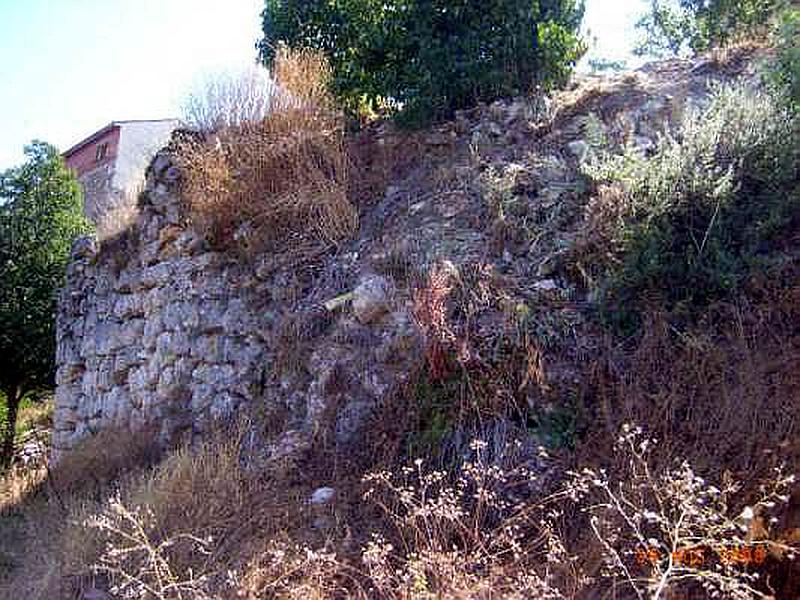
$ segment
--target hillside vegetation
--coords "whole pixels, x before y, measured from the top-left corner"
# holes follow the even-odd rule
[[[318,51],[281,49],[275,60],[278,79],[291,94],[275,102],[273,117],[178,136],[169,149],[181,170],[185,216],[208,244],[256,270],[265,257],[290,287],[265,399],[298,381],[315,381],[315,351],[360,347],[359,360],[388,347],[385,363],[403,372],[353,446],[339,447],[334,423],[322,415],[307,445],[290,445],[285,416],[270,403],[222,424],[200,440],[159,447],[155,431],[103,431],[54,464],[15,465],[0,486],[0,593],[9,598],[785,598],[800,597],[800,497],[797,486],[800,362],[800,129],[792,42],[774,48],[748,42],[706,58],[657,62],[635,72],[577,78],[550,96],[535,92],[447,110],[450,119],[413,132],[381,119],[350,133],[326,82],[336,75]],[[346,297],[363,272],[386,283],[423,344],[384,344],[346,315],[365,309]],[[346,363],[326,371],[321,394],[343,404],[372,366]],[[102,248],[111,261],[133,248],[131,231]],[[287,450],[260,462],[253,438]],[[321,312],[336,325],[319,326]]]

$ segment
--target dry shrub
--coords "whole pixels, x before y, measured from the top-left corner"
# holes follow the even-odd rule
[[[797,400],[800,387],[796,366],[800,357],[800,339],[798,335],[800,289],[794,267],[767,280],[751,280],[747,295],[709,308],[694,326],[683,326],[656,304],[649,308],[641,336],[633,345],[608,342],[603,361],[596,365],[594,377],[597,393],[592,430],[579,448],[575,460],[603,477],[592,477],[590,483],[599,494],[590,502],[608,507],[607,516],[627,531],[626,564],[630,567],[636,545],[635,536],[611,502],[596,482],[614,481],[610,488],[636,503],[640,514],[668,498],[665,506],[677,511],[686,495],[680,485],[701,478],[721,491],[730,481],[740,482],[726,493],[724,518],[735,517],[744,505],[757,506],[763,485],[776,482],[775,469],[784,464],[794,471],[800,462],[800,447],[795,438],[800,416]],[[659,444],[647,448],[647,465],[627,452],[609,450],[623,423],[637,423]],[[607,547],[593,542],[594,535],[574,525],[571,532],[571,546],[582,548],[582,562],[589,573],[601,572],[613,557]],[[794,484],[780,494],[794,498],[773,523],[764,522],[763,539],[790,540],[798,523],[797,488]],[[777,598],[793,598],[798,574],[790,562],[768,561],[759,571],[763,580],[769,577]],[[763,588],[727,569],[712,584],[723,590],[723,596],[760,597],[742,586]],[[653,592],[663,580],[678,575],[702,585],[696,571],[676,572],[663,563],[649,574]],[[716,533],[715,545],[735,544],[731,533]],[[600,535],[621,550],[621,533]],[[616,576],[628,580],[616,564]],[[571,521],[583,518],[577,511]],[[622,440],[629,451],[635,449]]]
[[[111,592],[118,596],[129,598],[184,599],[212,600],[213,596],[205,591],[209,581],[204,574],[195,575],[190,569],[184,577],[174,569],[170,554],[176,547],[186,546],[195,553],[204,554],[211,542],[211,538],[202,539],[190,534],[178,534],[160,541],[153,539],[150,534],[153,524],[153,514],[149,509],[127,508],[118,497],[112,497],[102,514],[90,516],[84,523],[89,527],[95,529],[110,540],[94,566],[95,571],[105,574],[116,582],[111,585]]]
[[[582,507],[580,521],[572,521],[575,530],[588,526],[592,540],[581,543],[583,559],[590,555],[593,541],[600,558],[602,580],[622,585],[639,598],[693,597],[690,592],[704,590],[703,597],[722,597],[743,600],[772,597],[765,592],[775,584],[760,573],[767,564],[793,559],[797,549],[770,535],[768,523],[777,523],[788,502],[795,479],[778,466],[746,502],[742,499],[741,486],[728,473],[715,473],[707,479],[698,476],[689,462],[676,455],[670,466],[656,467],[651,455],[659,443],[647,436],[641,428],[625,424],[614,446],[614,455],[604,468],[585,468],[573,474],[567,485],[570,497]]]
[[[357,212],[347,197],[349,166],[345,148],[343,116],[336,108],[327,89],[331,70],[322,54],[314,51],[282,48],[275,59],[274,75],[279,91],[272,96],[269,116],[226,126],[200,140],[184,141],[178,151],[178,162],[183,172],[182,191],[190,221],[218,247],[235,248],[247,256],[269,249],[292,249],[302,245],[301,240],[310,238],[324,245],[338,242],[353,234],[357,226]]]
[[[102,539],[93,531],[83,526],[84,520],[101,509],[103,502],[113,486],[124,486],[127,478],[157,459],[152,432],[129,433],[122,431],[107,431],[85,440],[50,469],[45,466],[26,473],[12,472],[10,478],[17,483],[8,488],[11,493],[4,495],[0,513],[0,555],[7,555],[7,578],[0,582],[0,597],[46,599],[79,597],[81,590],[94,585],[95,578],[86,567],[102,547]],[[6,489],[5,480],[0,488]]]
[[[791,449],[789,444],[800,421],[800,406],[797,402],[800,385],[796,367],[800,358],[800,339],[796,334],[800,316],[796,307],[785,299],[797,297],[797,285],[789,289],[773,289],[761,301],[743,297],[708,312],[700,325],[680,332],[656,307],[649,311],[641,339],[632,354],[609,348],[609,361],[598,373],[604,421],[609,432],[616,431],[622,422],[638,422],[659,439],[664,457],[685,456],[702,472],[714,471],[722,465],[750,481],[773,466],[777,454],[791,452],[791,459],[797,459],[800,448]]]
[[[239,73],[225,73],[209,77],[190,94],[183,108],[184,120],[189,127],[207,133],[252,122],[257,122],[267,117],[276,91],[274,84],[270,81],[269,74],[262,66],[253,66]]]
[[[325,549],[317,550],[286,542],[272,541],[267,548],[255,556],[241,577],[238,582],[239,595],[250,599],[261,598],[284,598],[302,600],[319,600],[342,597],[368,598],[359,582],[360,575],[357,570],[339,559],[334,552]]]
[[[464,460],[453,472],[435,471],[420,460],[410,464],[392,463],[388,470],[371,471],[360,485],[352,481],[353,488],[364,490],[357,513],[351,516],[367,535],[349,541],[351,550],[337,549],[336,539],[330,539],[320,549],[283,539],[273,540],[253,558],[239,580],[239,593],[249,598],[373,598],[396,599],[423,598],[564,598],[554,581],[571,577],[558,564],[569,561],[543,510],[555,497],[539,502],[529,494],[537,478],[523,461],[504,468],[489,462],[487,444],[475,441]]]
[[[92,531],[104,541],[103,549],[92,561],[94,572],[108,576],[114,593],[132,597],[177,598],[210,598],[209,585],[224,585],[224,580],[212,582],[211,578],[218,575],[226,557],[219,552],[230,533],[247,521],[248,507],[254,498],[253,479],[246,474],[241,463],[242,430],[233,430],[215,435],[195,449],[180,447],[151,471],[131,480],[126,487],[107,501],[99,511],[86,519],[82,527]]]
[[[249,564],[260,564],[257,556],[271,540],[283,536],[302,537],[298,532],[309,526],[304,500],[310,494],[307,487],[266,473],[250,464],[252,448],[249,441],[252,423],[243,422],[219,428],[194,447],[180,447],[153,469],[130,480],[91,517],[84,521],[83,528],[93,531],[104,540],[104,549],[90,560],[95,572],[109,577],[112,589],[142,597],[148,592],[157,598],[216,598],[241,586]]]
[[[0,517],[0,559],[10,567],[6,581],[0,576],[0,596],[18,598],[75,598],[90,588],[111,589],[116,597],[155,598],[211,598],[235,585],[227,571],[243,567],[273,536],[307,522],[303,500],[309,493],[305,486],[298,490],[284,481],[276,481],[248,467],[247,426],[229,426],[210,433],[204,442],[192,448],[185,446],[173,450],[167,457],[155,464],[154,440],[115,431],[113,441],[99,433],[57,462],[49,478],[44,471],[26,475],[14,473],[15,486],[4,494]]]
[[[49,479],[57,495],[88,491],[99,494],[106,485],[128,472],[155,464],[163,455],[157,440],[157,430],[151,426],[135,431],[123,429],[110,428],[84,439],[72,450],[61,456],[51,469]]]
[[[474,440],[468,457],[451,473],[425,468],[421,459],[393,471],[379,471],[368,474],[364,481],[370,486],[364,497],[381,508],[388,529],[386,536],[376,534],[364,547],[362,557],[375,597],[388,598],[564,598],[554,581],[554,571],[571,562],[553,529],[545,509],[557,497],[539,498],[529,496],[536,485],[536,473],[525,462],[504,468],[487,461],[487,443]]]

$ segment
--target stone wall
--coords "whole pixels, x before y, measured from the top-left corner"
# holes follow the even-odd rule
[[[129,231],[99,247],[95,239],[81,239],[74,245],[65,288],[61,294],[57,319],[57,388],[53,448],[56,457],[73,448],[83,437],[110,427],[132,431],[154,422],[165,441],[179,434],[200,435],[216,421],[256,412],[272,422],[267,428],[282,435],[276,447],[288,440],[301,445],[321,430],[324,417],[338,443],[347,441],[387,390],[401,379],[406,368],[385,367],[386,363],[401,364],[403,359],[388,358],[397,344],[415,343],[416,333],[405,308],[392,306],[392,283],[375,276],[360,277],[345,261],[316,266],[316,270],[337,269],[337,277],[311,281],[293,265],[281,265],[270,255],[254,262],[211,250],[202,237],[184,222],[177,188],[180,175],[167,153],[159,153],[151,164],[137,222]],[[354,311],[329,312],[321,306],[324,300],[356,287]],[[343,364],[348,372],[347,398],[329,382],[342,376]]]
[[[163,181],[155,186],[139,220],[138,245],[121,244],[106,251],[133,255],[102,257],[93,240],[83,239],[75,245],[66,289],[62,292],[58,322],[56,435],[53,443],[57,451],[67,449],[86,434],[110,426],[134,429],[153,419],[161,422],[165,435],[188,425],[200,429],[208,419],[232,412],[243,401],[252,400],[249,383],[254,380],[265,350],[251,316],[245,312],[243,299],[234,297],[239,288],[220,255],[201,251],[201,241],[181,226],[177,205]]]
[[[111,427],[134,430],[149,422],[157,425],[164,441],[179,435],[202,436],[219,419],[247,417],[263,439],[266,456],[318,446],[348,455],[381,410],[420,370],[424,340],[412,317],[413,287],[432,264],[447,266],[448,278],[460,286],[462,323],[451,323],[461,333],[458,360],[489,364],[508,340],[518,339],[520,322],[529,323],[543,350],[534,376],[512,391],[518,405],[544,410],[563,397],[578,397],[592,353],[602,345],[592,341],[593,296],[574,280],[574,269],[567,264],[572,244],[585,234],[583,218],[590,198],[579,165],[593,148],[586,138],[593,128],[618,148],[626,141],[650,153],[662,127],[681,114],[687,104],[702,105],[711,79],[731,78],[735,72],[715,73],[711,64],[673,61],[608,78],[589,77],[556,97],[548,111],[535,99],[500,101],[457,114],[455,120],[421,136],[393,133],[388,125],[374,128],[374,148],[392,147],[415,158],[398,166],[388,187],[360,206],[360,230],[354,239],[337,247],[307,248],[303,232],[294,232],[284,248],[303,251],[304,257],[273,252],[245,259],[213,249],[186,223],[178,190],[181,175],[164,150],[151,162],[136,224],[116,239],[76,243],[59,309],[57,347],[57,400],[54,447],[58,456],[87,435]],[[494,214],[493,197],[505,198],[514,195],[502,217]],[[246,226],[233,236],[246,236]]]

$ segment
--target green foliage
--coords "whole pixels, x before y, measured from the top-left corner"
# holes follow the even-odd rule
[[[318,48],[328,54],[334,73],[334,88],[341,100],[352,110],[387,108],[401,109],[402,118],[409,123],[447,115],[454,110],[472,105],[478,101],[527,91],[537,85],[549,87],[563,83],[585,50],[578,33],[583,14],[583,2],[578,0],[492,0],[480,3],[463,0],[335,0],[329,1],[267,0],[262,14],[264,37],[258,45],[262,61],[271,64],[279,43]]]
[[[15,417],[19,402],[28,392],[51,385],[54,365],[56,291],[63,281],[71,244],[75,237],[90,230],[83,216],[80,189],[74,176],[65,166],[63,160],[54,147],[42,142],[34,142],[25,149],[27,162],[0,175],[0,354],[3,364],[0,374],[0,386],[6,398],[7,414],[3,424],[6,437],[13,434]],[[6,438],[3,451],[8,452],[8,442]]]
[[[619,325],[635,324],[637,301],[644,295],[661,297],[669,308],[687,311],[722,297],[736,288],[752,269],[765,263],[779,234],[800,209],[798,174],[800,121],[781,98],[740,83],[716,87],[707,108],[688,112],[678,137],[664,137],[655,156],[646,158],[631,148],[622,156],[607,158],[587,170],[596,181],[622,187],[625,206],[615,224],[613,246],[620,250],[619,262],[610,269],[602,295],[607,314]]]
[[[578,410],[574,403],[568,402],[547,412],[543,412],[536,417],[536,426],[530,430],[537,438],[542,440],[544,446],[552,450],[565,449],[573,450],[580,436],[579,427],[579,417]]]
[[[774,66],[767,73],[769,80],[780,93],[786,93],[793,104],[795,112],[800,109],[800,9],[793,8],[785,11],[781,14],[778,24],[776,46],[777,54]]]
[[[453,430],[456,423],[456,418],[454,414],[454,399],[459,393],[460,383],[457,377],[438,382],[431,381],[427,376],[421,376],[416,383],[414,394],[416,405],[417,422],[407,441],[407,452],[409,456],[437,456],[441,450],[443,441]]]
[[[636,54],[661,56],[703,52],[713,47],[721,46],[741,35],[751,34],[768,23],[786,4],[785,0],[652,0],[648,14],[636,25],[645,33],[645,38],[636,49]]]

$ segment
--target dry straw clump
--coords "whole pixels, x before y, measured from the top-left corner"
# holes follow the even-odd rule
[[[181,144],[178,153],[178,162],[183,172],[182,192],[190,221],[218,247],[236,249],[248,256],[267,250],[307,249],[310,238],[318,245],[334,244],[352,235],[357,225],[357,212],[347,197],[348,181],[348,160],[345,148],[343,115],[336,108],[328,89],[330,69],[324,56],[316,51],[281,48],[277,56],[273,73],[275,85],[268,89],[268,115],[259,110],[243,110],[224,120],[215,117],[218,107],[236,103],[241,94],[235,85],[219,87],[215,93],[208,96],[207,118],[200,118],[205,128],[223,126]],[[242,88],[252,87],[252,80],[244,79]]]

